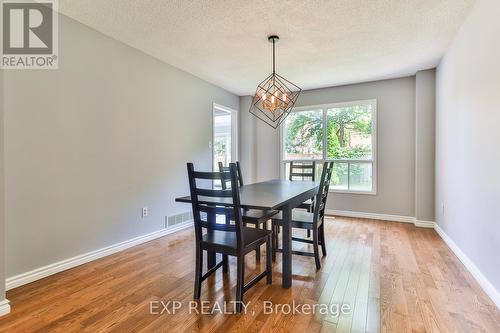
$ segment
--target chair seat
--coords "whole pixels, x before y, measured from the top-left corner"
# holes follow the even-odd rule
[[[211,230],[206,233],[202,238],[202,243],[214,245],[222,249],[224,248],[230,250],[236,250],[237,246],[236,232],[219,231],[217,230]],[[244,248],[249,250],[253,249],[261,244],[265,243],[267,236],[272,233],[270,230],[242,227],[242,232],[243,238]]]
[[[248,223],[257,224],[262,223],[267,221],[277,214],[279,213],[279,211],[273,210],[267,210],[247,209],[243,209],[242,212],[242,219],[244,223]]]
[[[313,223],[314,213],[311,213],[299,210],[294,209],[292,212],[292,228],[309,229],[313,229]],[[282,212],[276,215],[272,218],[273,224],[282,225]],[[320,220],[318,222],[318,227],[322,221]]]

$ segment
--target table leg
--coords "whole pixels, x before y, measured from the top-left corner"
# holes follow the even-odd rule
[[[291,250],[292,242],[291,223],[292,209],[290,205],[285,205],[282,210],[283,220],[282,243],[282,288],[290,288],[292,283],[292,269]]]

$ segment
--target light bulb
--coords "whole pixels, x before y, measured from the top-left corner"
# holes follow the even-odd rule
[[[263,101],[266,100],[266,94],[264,93],[261,98],[262,98]]]
[[[285,103],[286,101],[286,94],[284,93],[282,97],[284,98],[282,98]]]

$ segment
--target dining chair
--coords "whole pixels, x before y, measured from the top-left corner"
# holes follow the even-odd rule
[[[242,209],[242,217],[243,225],[251,224],[258,229],[267,229],[267,222],[275,215],[280,212],[276,210],[269,210],[247,209]],[[239,186],[243,186],[243,180],[241,170],[240,163],[235,161],[236,167],[237,178]],[[229,172],[230,168],[224,166],[222,162],[219,161],[218,164],[220,172]],[[221,180],[221,185],[223,189],[227,189],[230,181],[227,177],[226,180]],[[260,247],[256,251],[256,261],[260,263]],[[271,226],[269,229],[271,230]]]
[[[209,276],[222,266],[227,268],[228,263],[227,256],[235,256],[237,260],[236,311],[241,312],[244,293],[263,278],[267,277],[267,284],[272,284],[271,241],[272,231],[245,227],[242,222],[236,164],[230,163],[229,172],[203,172],[195,171],[192,163],[187,163],[188,174],[194,220],[196,247],[194,294],[194,299],[200,299],[202,282]],[[244,281],[244,256],[262,245],[266,244],[266,269],[245,285]],[[202,274],[203,260],[203,251],[222,254],[223,258],[220,262],[208,269],[206,273]],[[201,183],[205,180],[217,180],[226,181],[228,178],[231,183],[231,189],[206,189],[198,186],[198,179]],[[231,216],[233,224],[217,223],[217,215]]]
[[[299,179],[303,181],[308,180],[315,181],[316,177],[315,178],[316,170],[316,161],[312,161],[312,163],[298,162],[291,161],[289,170],[289,180],[291,181]],[[314,197],[306,201],[297,207],[300,208],[305,209],[309,212],[313,212],[314,204]],[[309,230],[307,230],[307,237],[309,238],[311,235]]]
[[[313,252],[296,251],[292,251],[292,254],[315,257],[316,268],[319,270],[321,267],[319,253],[319,244],[321,247],[323,256],[326,256],[326,251],[324,225],[324,217],[330,182],[333,169],[333,162],[324,162],[323,169],[318,193],[315,199],[316,204],[312,213],[296,209],[292,210],[292,215],[291,228],[304,229],[312,231],[312,240],[296,237],[292,237],[292,241],[313,244]],[[274,230],[283,225],[282,217],[282,213],[280,213],[272,218],[273,228]],[[276,252],[283,252],[278,247],[278,239],[276,231],[273,236],[273,261],[276,257]]]
[[[290,162],[289,181],[297,180],[298,177],[301,180],[308,180],[315,181],[316,161],[312,161],[312,163],[306,163],[300,162],[300,164],[294,163],[293,161]],[[309,212],[313,211],[314,202],[314,198],[312,198],[301,204],[298,208],[302,208],[307,210]]]

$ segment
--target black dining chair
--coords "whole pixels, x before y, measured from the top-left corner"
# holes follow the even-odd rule
[[[302,181],[307,180],[316,181],[316,161],[312,161],[312,163],[300,162],[296,162],[290,161],[289,181],[297,180],[297,178]],[[309,212],[313,212],[314,206],[314,198],[312,198],[299,205],[297,208],[305,209]],[[307,230],[307,237],[310,238],[310,230]]]
[[[201,294],[201,285],[204,280],[222,266],[226,266],[227,272],[227,256],[236,256],[237,262],[236,311],[241,312],[244,293],[263,278],[267,276],[267,284],[272,284],[271,241],[272,231],[245,227],[242,222],[239,189],[235,164],[230,164],[230,172],[203,172],[195,171],[192,163],[188,163],[187,166],[193,213],[196,243],[195,284],[194,282],[194,299],[199,299]],[[261,246],[262,244],[266,244],[266,270],[258,275],[245,285],[244,280],[244,261],[245,255]],[[219,180],[225,182],[227,178],[231,181],[231,188],[223,190],[199,188],[197,180]],[[203,251],[223,254],[223,259],[219,263],[208,269],[206,273],[202,274],[203,260]],[[217,215],[231,216],[232,224],[224,223],[217,223]],[[206,233],[202,233],[205,228]]]
[[[313,245],[313,252],[292,251],[292,254],[310,256],[315,257],[316,266],[317,270],[321,268],[319,253],[319,244],[321,247],[323,256],[326,256],[326,251],[324,225],[324,216],[331,177],[333,169],[333,162],[325,162],[323,165],[323,169],[318,193],[315,199],[316,204],[312,213],[294,209],[292,212],[291,228],[305,229],[312,231],[313,239],[305,239],[296,237],[292,237],[292,241],[294,241],[311,244]],[[277,228],[283,225],[282,214],[280,213],[272,218],[273,228],[276,232]],[[273,236],[273,260],[275,260],[276,252],[282,252],[282,250],[278,248],[278,241],[277,232]]]
[[[259,229],[267,229],[267,222],[275,215],[280,212],[276,210],[269,210],[247,209],[242,209],[242,220],[245,227],[248,223]],[[237,178],[239,186],[244,186],[243,181],[240,164],[237,160],[236,164],[236,168]],[[229,167],[225,167],[222,162],[218,162],[219,170],[221,172],[229,172]],[[229,178],[225,180],[221,180],[221,185],[223,189],[228,189]],[[260,247],[256,251],[256,261],[260,263]]]
[[[301,162],[299,163],[291,161],[290,164],[289,179],[290,181],[297,180],[298,177],[301,180],[308,180],[315,181],[316,179],[315,175],[316,167],[316,161],[312,161],[312,163],[307,163]],[[314,203],[314,198],[312,198],[301,204],[298,208],[306,209],[309,213],[313,211]]]

